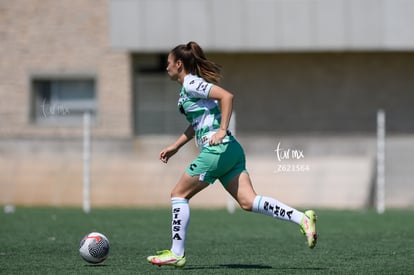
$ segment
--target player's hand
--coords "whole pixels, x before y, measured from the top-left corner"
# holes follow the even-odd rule
[[[160,152],[159,157],[162,162],[167,163],[170,157],[171,157],[179,150],[174,146],[172,145],[165,148]]]
[[[221,144],[224,137],[226,136],[227,132],[228,131],[224,130],[221,129],[213,135],[210,139],[209,141],[209,145],[216,145]]]

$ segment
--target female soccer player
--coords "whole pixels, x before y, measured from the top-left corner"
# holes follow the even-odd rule
[[[201,47],[194,41],[187,44],[181,44],[172,49],[168,56],[168,64],[166,69],[171,79],[179,82],[182,86],[179,96],[178,105],[180,111],[186,118],[190,124],[181,136],[171,145],[163,149],[159,155],[161,161],[165,163],[184,145],[194,137],[195,137],[200,150],[198,157],[190,163],[171,193],[172,213],[172,246],[170,250],[159,251],[153,256],[148,256],[147,261],[155,265],[168,265],[182,267],[186,264],[185,251],[186,233],[190,217],[189,200],[195,195],[218,179],[226,189],[244,210],[267,215],[277,219],[294,222],[300,226],[300,230],[305,234],[309,247],[314,248],[317,240],[316,225],[316,215],[314,211],[308,210],[303,213],[273,198],[257,195],[254,190],[245,166],[245,155],[241,146],[228,129],[232,110],[233,94],[217,85],[221,78],[220,72],[221,67],[207,59]]]

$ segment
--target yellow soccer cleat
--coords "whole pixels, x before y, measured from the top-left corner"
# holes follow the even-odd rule
[[[177,256],[170,250],[164,250],[156,252],[156,255],[152,256],[148,256],[147,259],[148,262],[154,265],[162,266],[163,265],[167,265],[181,268],[185,266],[186,262],[185,256]]]
[[[313,249],[316,245],[318,236],[316,232],[316,222],[317,218],[316,213],[312,210],[307,210],[305,212],[301,222],[300,225],[301,232],[306,236],[309,248]]]

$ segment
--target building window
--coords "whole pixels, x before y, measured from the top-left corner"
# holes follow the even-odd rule
[[[134,80],[134,100],[133,104],[134,110],[134,131],[136,136],[149,135],[174,135],[181,134],[186,128],[189,125],[185,118],[178,110],[177,103],[181,86],[176,81],[172,81],[166,72],[167,56],[162,54],[158,55],[143,54],[134,56],[134,65],[135,69]]]
[[[36,124],[53,125],[71,124],[76,125],[80,123],[85,112],[89,112],[94,119],[96,115],[96,87],[94,78],[73,78],[68,79],[64,78],[34,78],[31,83],[33,92],[32,101],[32,116],[33,120]]]
[[[177,103],[180,88],[177,83],[170,80],[165,74],[160,75],[158,74],[146,74],[139,76],[136,84],[138,92],[136,96],[136,101],[135,105],[136,111],[136,135],[150,135],[154,134],[159,135],[176,135],[183,132],[188,125],[184,116],[179,113]]]

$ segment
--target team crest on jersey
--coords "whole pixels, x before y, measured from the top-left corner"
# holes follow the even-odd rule
[[[202,144],[206,143],[208,140],[208,136],[202,136],[200,140]]]

